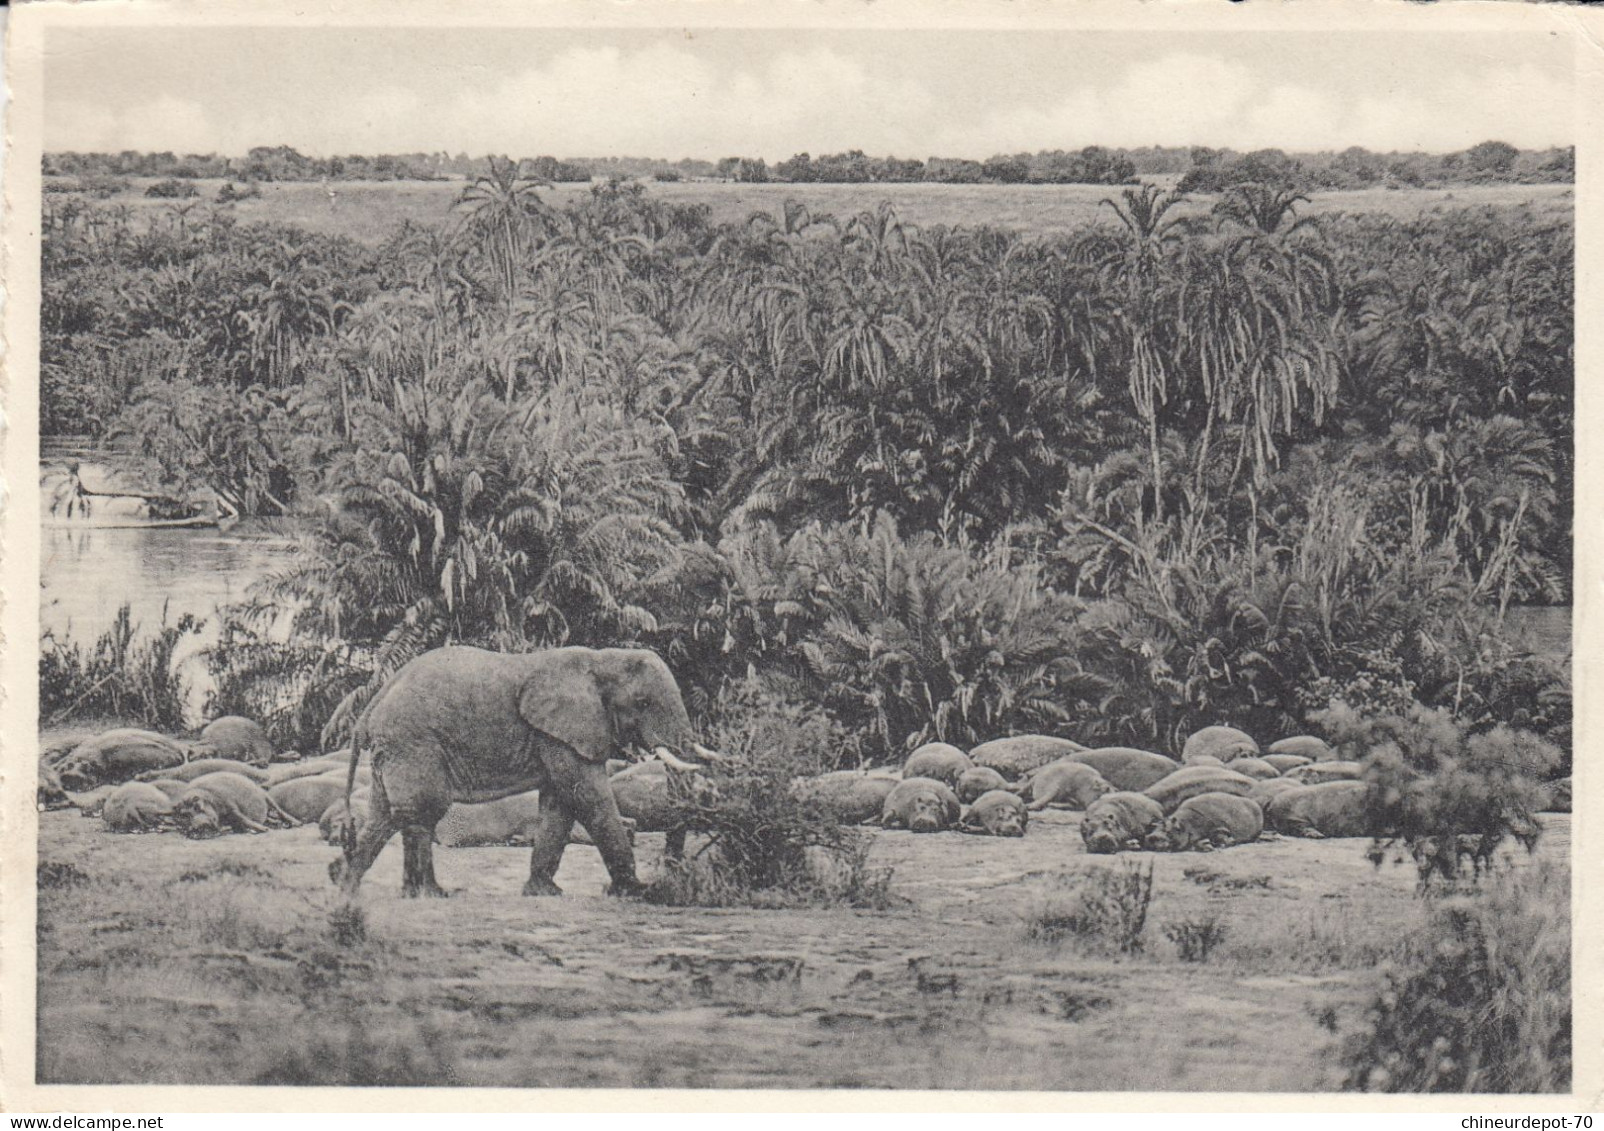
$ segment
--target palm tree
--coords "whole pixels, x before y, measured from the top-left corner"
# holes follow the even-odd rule
[[[510,302],[517,289],[517,276],[533,240],[549,231],[554,216],[539,194],[539,189],[552,187],[547,182],[518,177],[518,164],[505,158],[490,157],[488,173],[479,176],[459,194],[454,205],[463,211],[463,234],[472,239],[490,264],[503,301]]]

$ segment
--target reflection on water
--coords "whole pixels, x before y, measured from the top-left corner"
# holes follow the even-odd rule
[[[1506,610],[1505,627],[1511,636],[1521,641],[1533,652],[1559,660],[1568,660],[1571,654],[1571,608],[1567,606],[1550,607],[1517,607]]]
[[[154,633],[162,623],[165,606],[167,624],[173,624],[186,612],[208,621],[199,635],[187,637],[177,655],[197,697],[210,688],[201,664],[186,661],[218,639],[217,606],[246,599],[251,584],[289,563],[295,543],[282,535],[266,533],[243,523],[228,532],[206,528],[96,529],[72,530],[53,527],[41,531],[41,630],[88,646],[111,626],[122,603],[130,606],[132,620],[140,634]]]

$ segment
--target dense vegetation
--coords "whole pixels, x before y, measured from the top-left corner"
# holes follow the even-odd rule
[[[661,180],[712,178],[747,182],[834,183],[1040,183],[1125,184],[1140,175],[1179,174],[1185,191],[1219,191],[1239,183],[1267,183],[1316,190],[1510,183],[1570,183],[1574,178],[1574,147],[1524,151],[1501,141],[1486,141],[1454,154],[1378,153],[1356,146],[1337,152],[1287,154],[1276,148],[1243,153],[1202,147],[1113,148],[1101,146],[995,155],[985,160],[932,156],[926,159],[871,156],[858,149],[815,157],[803,152],[771,166],[761,157],[669,161],[637,158],[520,158],[516,163],[519,177],[553,182],[586,181],[594,177],[654,177]],[[430,180],[491,175],[494,158],[436,153],[311,157],[287,146],[251,148],[243,158],[211,154],[63,152],[44,156],[45,175],[77,177],[91,186],[109,177],[226,178],[251,181],[362,180]]]
[[[1509,605],[1569,600],[1573,390],[1572,230],[1519,208],[1445,211],[1407,222],[1379,215],[1299,216],[1300,195],[1276,184],[1233,185],[1206,216],[1183,220],[1154,186],[1110,191],[1110,223],[1051,240],[974,227],[915,229],[888,207],[837,218],[796,207],[714,226],[702,208],[660,202],[638,184],[599,183],[580,204],[556,210],[513,164],[500,162],[462,190],[449,231],[402,227],[378,249],[175,203],[146,215],[92,202],[51,211],[43,237],[42,430],[125,438],[170,486],[214,491],[246,514],[299,516],[305,552],[228,623],[216,660],[223,705],[266,716],[300,746],[417,651],[454,640],[513,650],[557,643],[643,642],[667,656],[701,714],[734,682],[756,677],[774,694],[825,710],[841,735],[836,759],[883,758],[932,737],[962,743],[1033,729],[1166,749],[1199,724],[1231,720],[1261,735],[1296,732],[1335,698],[1373,715],[1441,705],[1475,732],[1508,722],[1569,743],[1568,675],[1505,640],[1500,621]],[[265,631],[283,610],[294,614],[287,643]]]

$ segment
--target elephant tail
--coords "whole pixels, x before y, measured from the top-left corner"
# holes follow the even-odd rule
[[[347,817],[342,832],[342,849],[347,859],[354,855],[356,848],[356,823],[351,812],[351,800],[354,789],[356,775],[362,751],[362,740],[364,736],[364,730],[360,720],[352,730],[351,747],[345,795]]]

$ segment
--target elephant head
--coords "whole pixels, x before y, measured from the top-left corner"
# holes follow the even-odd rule
[[[652,651],[618,648],[601,650],[563,649],[535,656],[519,702],[520,714],[533,726],[574,749],[586,762],[599,763],[621,756],[633,760],[650,754],[680,769],[695,769],[698,761],[720,761],[723,757],[695,742],[691,724],[674,677],[663,660]]]

